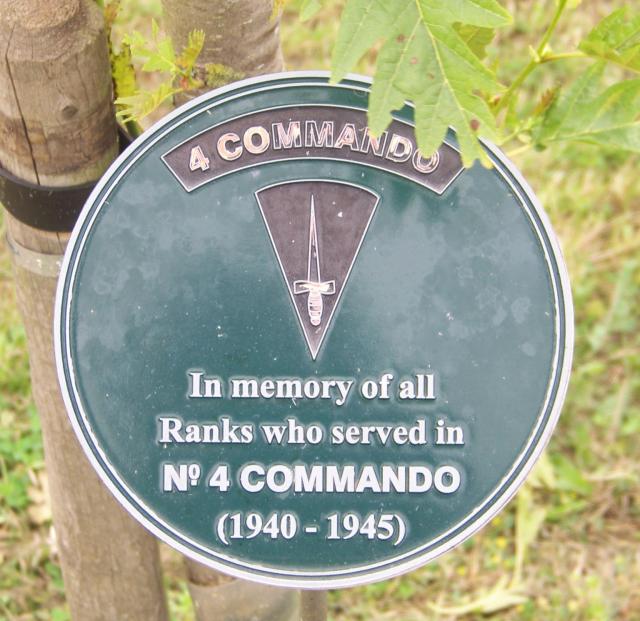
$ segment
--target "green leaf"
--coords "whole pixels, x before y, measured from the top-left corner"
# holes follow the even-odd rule
[[[129,46],[133,56],[145,58],[153,53],[152,49],[148,45],[147,39],[138,31],[134,31],[130,33],[126,33],[123,37],[123,43]]]
[[[501,27],[512,22],[511,14],[495,0],[417,0],[425,17],[425,21],[432,23],[452,23],[456,22],[489,28]]]
[[[550,508],[547,514],[547,521],[556,523],[561,522],[571,515],[577,513],[584,511],[592,505],[587,500],[581,499],[571,500],[573,499],[563,498],[560,503]]]
[[[540,488],[555,489],[555,473],[553,465],[547,453],[545,451],[539,459],[534,468],[531,472],[527,480],[527,484],[532,488]]]
[[[203,30],[196,29],[191,31],[188,36],[188,40],[187,44],[183,49],[180,55],[176,60],[176,64],[186,73],[190,73],[193,69],[198,58],[202,50],[205,40],[205,34]]]
[[[432,52],[427,41],[419,14],[412,0],[401,0],[406,7],[406,19],[394,36],[386,41],[379,53],[369,104],[369,123],[373,132],[378,136],[392,120],[391,111],[402,107],[405,101],[415,94],[414,88],[423,82],[425,73],[423,67],[418,67],[420,59],[424,60]]]
[[[386,21],[389,16],[381,0],[349,0],[344,9],[341,16],[340,25],[332,57],[332,82],[339,82],[355,65],[368,49],[392,30],[395,30],[395,24],[391,23],[391,29],[386,28],[390,25]],[[399,4],[408,5],[412,4],[412,0],[400,0]]]
[[[557,136],[564,125],[569,123],[575,108],[580,106],[585,99],[595,96],[597,85],[601,78],[604,67],[604,63],[597,63],[582,74],[565,94],[554,101],[553,105],[549,108],[536,137],[542,143],[553,140]]]
[[[175,51],[174,50],[173,43],[169,37],[157,42],[156,51],[152,52],[148,59],[143,66],[142,69],[147,72],[158,71],[163,71],[171,73],[175,73],[177,68]]]
[[[529,486],[525,486],[519,492],[517,497],[516,512],[516,525],[514,574],[512,582],[512,585],[519,585],[522,581],[523,570],[528,549],[534,542],[546,518],[547,513],[545,508],[536,505],[533,495]]]
[[[182,89],[173,87],[171,82],[161,83],[154,91],[142,91],[131,96],[116,98],[115,104],[121,108],[117,113],[117,117],[126,122],[133,120],[138,121],[145,117],[159,107],[163,102],[177,93],[182,91]]]
[[[486,48],[491,42],[495,35],[495,29],[466,24],[456,23],[454,27],[459,36],[479,59],[484,59],[487,54]]]
[[[636,323],[637,307],[633,300],[634,295],[629,293],[634,291],[634,280],[637,274],[638,261],[633,258],[623,263],[619,270],[615,281],[615,285],[607,313],[594,327],[586,340],[590,345],[593,353],[599,352],[608,342],[614,331],[632,332],[636,330]]]
[[[159,39],[159,27],[156,21],[152,19],[152,38],[153,46],[149,46],[149,42],[139,31],[134,31],[130,34],[126,34],[123,38],[123,42],[130,46],[131,52],[133,56],[147,59],[142,69],[149,72],[158,71],[169,72],[174,76],[179,72],[179,68],[176,63],[176,57],[172,42],[169,37]]]
[[[584,476],[582,470],[567,458],[561,455],[557,455],[554,460],[554,464],[556,477],[556,489],[571,492],[583,496],[590,496],[593,490],[593,486]]]
[[[624,7],[609,15],[600,22],[578,46],[581,51],[590,56],[606,60],[636,71],[640,71],[640,15],[630,15],[629,7]]]
[[[301,21],[305,21],[311,19],[322,7],[320,0],[303,0],[303,1],[300,7],[300,17]]]
[[[495,138],[495,120],[487,104],[477,93],[482,90],[489,92],[496,91],[499,87],[493,75],[470,50],[451,25],[429,21],[429,16],[415,9],[411,29],[387,41],[380,52],[370,99],[369,121],[373,134],[380,134],[391,120],[390,111],[401,107],[408,98],[416,105],[416,136],[421,152],[431,154],[440,146],[449,126],[455,127],[465,165],[470,165],[474,159],[483,159],[485,153],[475,137],[478,130],[489,139]]]
[[[380,40],[384,42],[379,54],[369,103],[369,123],[374,134],[381,134],[391,121],[391,112],[402,107],[408,99],[416,105],[416,135],[419,147],[424,154],[431,154],[440,146],[450,125],[455,128],[465,164],[470,165],[476,159],[486,160],[485,152],[475,136],[478,132],[490,139],[495,139],[496,131],[494,117],[482,94],[493,94],[501,89],[494,75],[473,51],[482,48],[481,40],[486,40],[489,33],[463,31],[466,37],[461,36],[459,22],[473,21],[476,27],[505,24],[509,19],[508,13],[494,0],[394,0],[393,5],[385,0],[350,0],[345,8],[333,58],[333,80],[340,80],[370,47]]]
[[[604,63],[600,62],[588,69],[573,85],[565,95],[554,102],[545,115],[534,137],[537,142],[542,145],[553,142],[567,140],[620,148],[640,153],[640,79],[626,80],[613,85],[599,94],[597,90],[604,68]]]
[[[112,72],[116,98],[134,95],[137,89],[137,83],[135,71],[132,62],[132,57],[130,48],[127,44],[122,44],[120,52],[111,56]]]

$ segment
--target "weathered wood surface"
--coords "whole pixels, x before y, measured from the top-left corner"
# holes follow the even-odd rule
[[[38,0],[0,0],[0,165],[18,177],[39,184],[55,186],[73,185],[98,178],[118,152],[117,137],[111,98],[111,83],[106,40],[100,11],[92,0],[60,0],[51,3]],[[27,269],[14,263],[18,301],[27,332],[33,395],[41,420],[54,523],[68,603],[74,621],[167,621],[156,541],[119,506],[95,474],[73,434],[58,388],[53,351],[52,327],[56,279]],[[5,212],[6,226],[14,243],[44,255],[62,255],[69,234],[42,232],[22,224]]]
[[[70,185],[97,179],[117,154],[116,128],[111,101],[111,79],[102,16],[93,3],[77,0],[59,0],[55,2],[43,2],[36,0],[1,0],[0,21],[0,51],[3,61],[0,73],[0,160],[4,166],[20,178],[44,185]]]

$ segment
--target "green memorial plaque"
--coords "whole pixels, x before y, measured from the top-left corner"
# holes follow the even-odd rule
[[[318,588],[349,586],[389,577],[417,567],[464,541],[497,514],[521,484],[551,435],[567,387],[573,341],[572,306],[566,269],[548,220],[521,176],[495,147],[485,146],[495,167],[463,170],[453,130],[436,154],[425,158],[416,147],[410,105],[396,113],[388,131],[375,140],[365,127],[369,82],[357,77],[332,86],[324,73],[289,73],[244,81],[208,94],[179,109],[136,140],[108,171],[89,199],[69,244],[59,285],[55,329],[58,371],[66,405],[77,436],[99,475],[126,509],[152,532],[188,556],[229,574],[272,584]]]

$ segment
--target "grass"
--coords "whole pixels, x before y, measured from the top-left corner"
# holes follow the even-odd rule
[[[576,343],[574,367],[568,398],[559,424],[540,467],[509,507],[478,535],[438,561],[398,579],[330,594],[330,617],[336,621],[404,621],[497,619],[507,621],[636,621],[640,619],[640,398],[640,331],[638,310],[640,279],[640,158],[619,152],[573,145],[519,155],[516,161],[542,201],[561,240],[571,276],[576,314]],[[37,415],[31,402],[25,336],[16,307],[8,253],[0,248],[0,620],[68,619],[54,536],[46,499],[46,478]],[[288,9],[282,30],[288,68],[327,68],[339,13],[336,2],[330,2],[316,19],[301,25]],[[501,62],[500,74],[512,75],[526,59],[526,50],[545,20],[549,2],[511,2],[516,25],[491,53]],[[193,616],[178,555],[163,547],[166,580],[174,621],[191,621]],[[560,41],[573,42],[601,16],[623,3],[593,0],[566,16],[559,32]],[[143,15],[133,15],[141,24],[157,13],[157,2],[145,1]],[[532,81],[536,89],[568,76],[550,73],[541,84]],[[363,60],[361,72],[371,74],[372,57]]]

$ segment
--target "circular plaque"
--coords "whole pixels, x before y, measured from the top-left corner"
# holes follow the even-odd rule
[[[284,73],[241,82],[210,93],[175,111],[136,140],[106,173],[87,202],[67,250],[58,291],[55,325],[57,368],[66,406],[77,436],[98,474],[126,509],[157,536],[190,557],[229,574],[270,584],[316,588],[349,586],[385,578],[416,568],[464,541],[497,514],[522,483],[550,437],[567,387],[573,340],[572,307],[567,273],[549,221],[521,175],[494,146],[485,146],[494,168],[463,168],[453,130],[435,154],[423,155],[416,146],[410,105],[397,112],[385,134],[373,138],[367,129],[368,80],[355,77],[331,86],[325,73]]]

